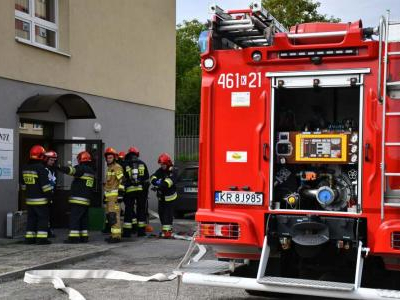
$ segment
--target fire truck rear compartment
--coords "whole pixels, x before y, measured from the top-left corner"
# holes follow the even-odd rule
[[[275,88],[274,95],[273,149],[272,171],[273,175],[270,206],[271,210],[281,210],[347,212],[355,213],[360,211],[360,203],[358,187],[359,177],[360,135],[359,128],[361,107],[360,102],[360,87],[315,87],[311,88]]]

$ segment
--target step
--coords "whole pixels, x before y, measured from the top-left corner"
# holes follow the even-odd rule
[[[400,142],[386,142],[385,145],[388,146],[400,146]]]
[[[400,203],[396,202],[385,202],[384,205],[386,207],[391,207],[400,208]]]
[[[382,290],[377,290],[377,294],[381,297],[391,299],[400,299],[400,291],[398,290],[386,290],[380,289]]]
[[[395,89],[400,88],[400,81],[390,81],[392,82],[387,82],[386,84],[388,88],[392,88]]]
[[[400,173],[385,173],[385,176],[400,176]]]
[[[391,51],[393,52],[388,52],[388,56],[396,55],[400,55],[400,51]]]
[[[388,112],[387,111],[386,116],[400,116],[400,112]]]
[[[230,268],[230,262],[213,260],[200,260],[202,261],[194,262],[189,263],[191,264],[181,266],[177,271],[188,272],[192,273],[213,274],[226,273],[231,271]]]
[[[306,288],[312,288],[325,290],[346,291],[350,291],[354,290],[354,283],[347,283],[327,281],[313,280],[279,277],[265,276],[258,280],[258,283],[263,284],[283,286],[291,287]]]

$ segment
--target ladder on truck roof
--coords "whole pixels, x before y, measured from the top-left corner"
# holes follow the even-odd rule
[[[385,207],[393,207],[400,208],[400,189],[390,189],[389,177],[400,177],[400,172],[387,172],[386,155],[386,151],[387,147],[400,147],[400,141],[387,141],[386,135],[386,130],[390,128],[387,125],[388,119],[394,117],[400,118],[400,111],[388,111],[388,98],[392,101],[397,99],[400,100],[400,81],[388,81],[388,65],[394,56],[400,56],[400,51],[388,51],[389,47],[388,43],[396,41],[400,43],[400,22],[390,21],[390,11],[387,11],[386,18],[381,17],[379,27],[379,58],[378,81],[378,98],[382,106],[382,145],[381,168],[381,220],[383,221],[385,217]],[[383,66],[383,85],[381,80],[382,70]]]
[[[267,10],[263,8],[260,0],[251,2],[248,9],[236,10],[229,10],[225,11],[215,4],[211,4],[209,7],[209,11],[213,16],[210,24],[210,28],[213,32],[213,37],[218,38],[230,48],[244,48],[254,46],[266,46],[272,44],[274,34],[278,32],[287,32],[287,29],[274,18]]]

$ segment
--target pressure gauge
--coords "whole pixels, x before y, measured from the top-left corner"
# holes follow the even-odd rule
[[[358,157],[356,156],[358,155],[354,154],[353,155],[352,154],[350,159],[352,163],[355,163],[356,162]]]
[[[358,140],[358,134],[356,133],[354,133],[351,137],[350,141],[353,143],[356,143]]]
[[[350,149],[351,153],[356,153],[358,147],[356,146],[358,145],[352,145],[351,147],[351,151]]]

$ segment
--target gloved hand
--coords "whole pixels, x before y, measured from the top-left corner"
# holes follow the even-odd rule
[[[161,184],[162,180],[160,179],[158,179],[155,183],[155,185],[159,186]]]

